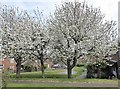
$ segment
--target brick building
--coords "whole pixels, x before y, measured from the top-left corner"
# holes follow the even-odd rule
[[[4,58],[0,63],[1,64],[3,65],[3,70],[6,70],[4,71],[9,70],[12,72],[16,72],[16,61],[15,63],[14,59],[10,59],[10,60],[6,58]]]

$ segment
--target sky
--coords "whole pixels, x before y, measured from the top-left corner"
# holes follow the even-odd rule
[[[73,1],[75,0],[0,0],[1,5],[2,4],[11,5],[17,7],[19,7],[21,9],[27,10],[32,13],[33,9],[39,8],[40,11],[43,11],[43,15],[47,17],[49,15],[50,11],[51,13],[54,12],[55,8],[55,6],[57,6],[61,4],[62,2],[67,1]],[[101,11],[105,14],[105,18],[108,20],[113,20],[117,21],[118,19],[118,3],[120,0],[85,0],[88,4],[93,5],[93,7],[97,7],[101,9]],[[76,0],[76,1],[83,2],[84,0]]]

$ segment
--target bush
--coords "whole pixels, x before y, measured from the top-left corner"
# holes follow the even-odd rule
[[[35,71],[35,67],[34,67],[31,65],[25,65],[24,67],[24,71],[27,72]]]
[[[84,66],[84,64],[78,64],[75,66],[80,67]]]
[[[48,64],[44,64],[44,69],[48,68]]]
[[[88,63],[90,64],[86,65],[87,71],[87,78],[92,78],[93,76],[93,64],[92,63]]]
[[[10,82],[9,75],[9,69],[7,70],[3,70],[2,73],[2,87],[5,87],[6,88],[8,84],[9,80]]]
[[[97,78],[95,77],[100,78],[106,78],[107,77],[106,73],[107,63],[103,61],[99,61],[94,63],[90,63],[86,66],[87,68],[87,77],[89,78],[94,77]]]

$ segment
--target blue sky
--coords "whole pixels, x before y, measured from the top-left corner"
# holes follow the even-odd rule
[[[31,12],[38,7],[41,12],[43,9],[43,14],[46,18],[48,16],[51,11],[51,13],[54,12],[55,6],[56,4],[57,6],[60,5],[62,2],[67,1],[75,1],[73,0],[1,0],[0,2],[3,4],[15,6],[16,8],[16,6],[20,8],[20,9],[24,9],[29,11],[30,12]],[[106,19],[110,19],[115,20],[117,21],[118,15],[118,1],[120,0],[86,0],[86,2],[95,7],[100,7],[102,12],[106,15]],[[85,0],[76,0],[81,2]]]

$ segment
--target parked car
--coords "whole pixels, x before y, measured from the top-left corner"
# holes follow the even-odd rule
[[[54,63],[53,68],[61,68],[61,65],[59,64],[55,64]]]

